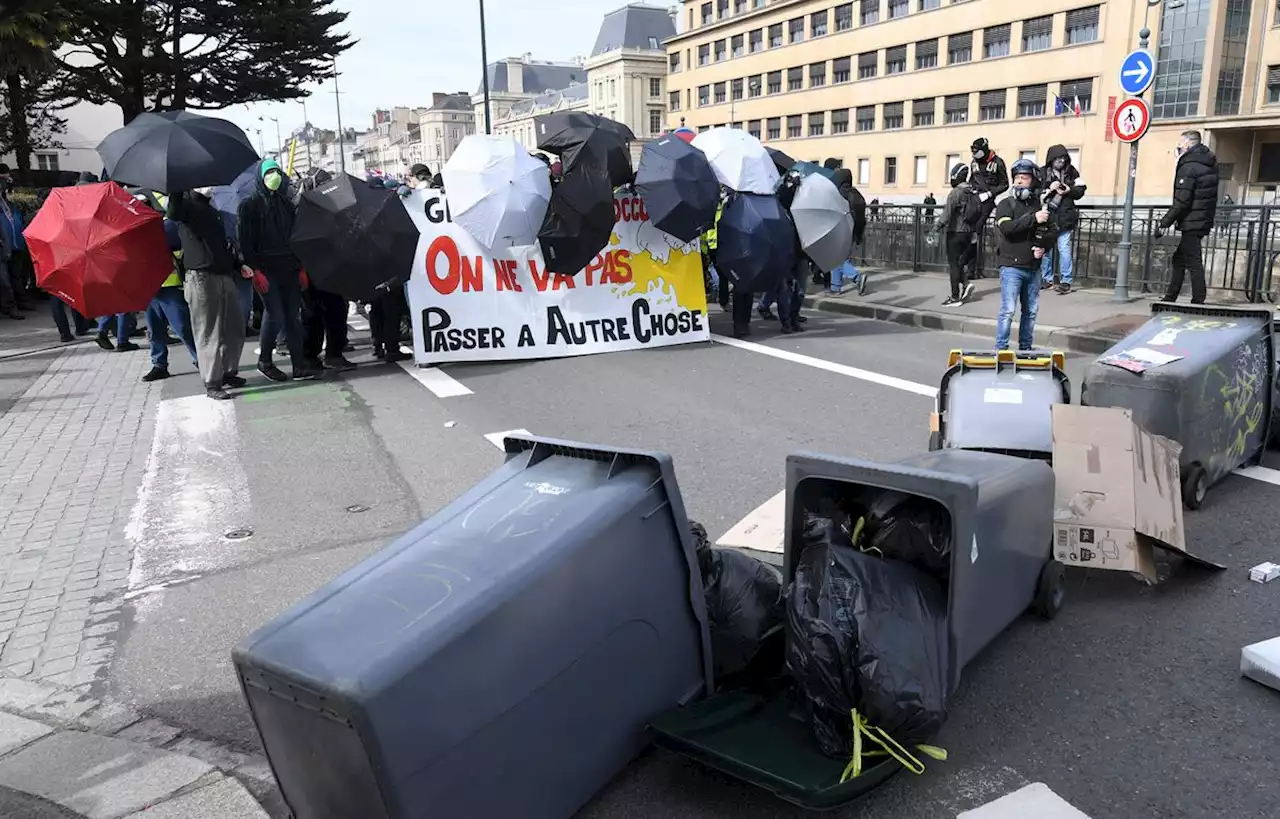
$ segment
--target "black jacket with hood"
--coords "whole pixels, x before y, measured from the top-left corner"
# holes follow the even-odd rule
[[[974,195],[969,186],[967,174],[963,177],[953,176],[952,189],[949,193],[934,226],[935,230],[944,231],[950,234],[972,234],[973,226],[966,221],[965,216],[969,199]],[[962,171],[964,166],[958,166]]]
[[[1038,269],[1041,263],[1034,255],[1033,242],[1038,224],[1034,217],[1042,206],[1034,194],[1026,200],[1021,200],[1012,195],[1000,201],[995,210],[995,222],[998,233],[997,259],[1000,266],[1027,269]]]
[[[835,172],[835,181],[839,191],[849,204],[850,209],[854,222],[854,244],[863,245],[867,220],[867,202],[854,185],[852,173],[848,168],[837,168]]]
[[[973,160],[970,165],[969,186],[977,193],[989,193],[991,200],[1008,190],[1010,186],[1009,175],[1005,161],[994,152],[990,151],[986,159],[981,161]]]
[[[1176,223],[1179,231],[1185,234],[1203,237],[1209,234],[1214,224],[1218,198],[1219,173],[1215,155],[1204,144],[1197,144],[1178,157],[1173,194],[1173,204],[1160,222],[1163,229],[1167,229]]]
[[[268,160],[260,167],[255,193],[240,204],[237,215],[238,229],[238,245],[245,264],[263,272],[266,276],[296,274],[302,267],[291,247],[290,241],[295,219],[295,210],[286,185],[273,193],[265,186],[264,171],[278,169],[276,164]]]
[[[203,271],[223,275],[231,275],[238,269],[229,246],[222,216],[212,205],[209,198],[200,192],[175,193],[167,198],[165,216],[177,224],[182,250],[182,262],[186,271]]]
[[[1060,196],[1054,218],[1057,228],[1061,231],[1070,231],[1077,227],[1079,218],[1076,202],[1086,194],[1087,186],[1081,180],[1079,172],[1071,162],[1067,149],[1062,144],[1055,144],[1049,148],[1046,157],[1046,162],[1041,171],[1041,184],[1047,189],[1054,181],[1060,181],[1068,187],[1068,191]],[[1054,169],[1054,161],[1060,158],[1066,158],[1066,165],[1061,171]]]

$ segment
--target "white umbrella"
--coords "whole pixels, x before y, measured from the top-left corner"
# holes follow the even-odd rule
[[[511,138],[477,134],[465,137],[445,164],[442,172],[451,218],[485,248],[535,244],[546,213],[551,193],[549,167]]]
[[[821,270],[829,272],[844,263],[849,257],[853,247],[853,220],[847,201],[834,182],[821,174],[816,173],[805,177],[799,184],[790,209],[802,249]]]
[[[742,129],[722,127],[699,133],[691,144],[705,154],[721,184],[738,192],[762,194],[773,194],[780,179],[777,168],[761,142]]]

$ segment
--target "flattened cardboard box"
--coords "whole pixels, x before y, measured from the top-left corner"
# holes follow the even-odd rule
[[[1224,568],[1188,553],[1184,539],[1179,459],[1182,447],[1175,441],[1149,433],[1137,425],[1128,409],[1056,404],[1053,408],[1053,464],[1056,485],[1054,557],[1067,565],[1137,573],[1153,584],[1156,580],[1154,549],[1163,548],[1210,567]]]

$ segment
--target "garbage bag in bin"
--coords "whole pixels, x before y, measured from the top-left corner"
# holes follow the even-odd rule
[[[696,699],[712,686],[705,608],[692,540],[670,459],[666,455],[536,439],[506,439],[507,463],[475,488],[249,637],[235,651],[234,660],[248,704],[285,802],[295,819],[478,819],[482,817],[566,819],[646,746],[646,724],[659,713]]]
[[[763,648],[767,635],[784,623],[784,600],[781,572],[778,568],[734,549],[719,549],[711,546],[705,528],[697,522],[689,521],[701,572],[709,625],[714,674],[717,681],[747,671]]]

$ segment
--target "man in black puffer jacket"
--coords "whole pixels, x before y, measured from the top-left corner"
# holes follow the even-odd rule
[[[1171,258],[1172,275],[1164,299],[1171,302],[1176,300],[1180,293],[1186,272],[1190,273],[1193,304],[1203,304],[1206,297],[1206,284],[1201,241],[1210,233],[1215,220],[1218,195],[1219,176],[1216,157],[1202,142],[1199,131],[1190,130],[1182,133],[1177,150],[1178,157],[1173,194],[1173,204],[1161,221],[1155,236],[1160,237],[1172,226],[1176,225],[1181,235],[1177,248]]]
[[[1059,265],[1059,280],[1058,293],[1070,293],[1073,275],[1072,238],[1079,219],[1076,203],[1086,192],[1087,187],[1072,163],[1066,147],[1056,143],[1048,149],[1045,164],[1041,170],[1041,182],[1046,187],[1047,204],[1053,217],[1052,222],[1057,233],[1056,248]],[[1053,252],[1046,252],[1041,266],[1042,290],[1053,287]]]

